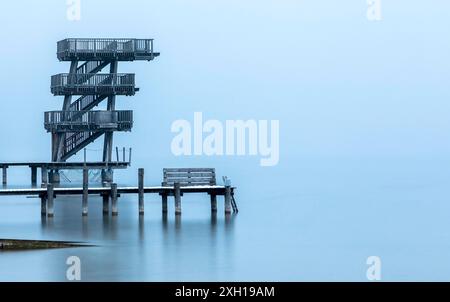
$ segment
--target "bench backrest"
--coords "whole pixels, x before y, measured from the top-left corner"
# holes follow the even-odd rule
[[[172,187],[176,182],[180,183],[180,186],[189,186],[212,185],[216,185],[216,181],[215,170],[214,168],[163,168],[163,179],[162,186],[168,186]]]

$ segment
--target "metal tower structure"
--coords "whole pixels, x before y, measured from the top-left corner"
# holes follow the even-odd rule
[[[45,129],[52,134],[52,163],[63,163],[78,152],[97,139],[104,135],[103,154],[103,163],[108,167],[112,161],[113,135],[114,131],[131,131],[133,123],[133,112],[128,110],[116,110],[116,95],[132,96],[140,89],[135,86],[135,75],[130,73],[118,73],[118,61],[135,61],[140,60],[151,61],[160,54],[153,51],[153,39],[65,39],[57,43],[57,58],[61,61],[70,62],[70,73],[58,74],[51,77],[51,91],[54,96],[64,96],[62,110],[45,112]],[[107,182],[112,182],[113,170],[105,167],[102,171],[102,181]],[[54,170],[49,173],[55,182],[59,182],[59,175],[58,170]],[[107,101],[106,110],[92,110],[103,101]],[[109,67],[109,73],[100,73],[103,69]],[[72,101],[73,96],[77,98]]]

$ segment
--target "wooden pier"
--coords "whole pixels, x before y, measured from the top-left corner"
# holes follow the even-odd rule
[[[138,186],[130,186],[118,187],[116,183],[103,187],[89,187],[87,169],[83,169],[83,183],[82,187],[58,187],[51,183],[41,188],[0,189],[0,196],[36,196],[40,198],[41,202],[41,214],[50,217],[55,216],[54,207],[54,203],[57,196],[70,195],[80,195],[82,203],[81,210],[83,216],[88,216],[88,200],[90,195],[97,195],[103,197],[103,213],[108,215],[111,207],[111,214],[114,216],[118,215],[118,198],[123,194],[138,194],[138,215],[144,215],[144,194],[159,194],[162,199],[162,212],[167,214],[167,196],[173,196],[175,201],[175,215],[181,215],[181,199],[184,194],[195,193],[205,193],[210,195],[211,205],[211,212],[217,212],[217,196],[224,196],[224,204],[225,214],[238,211],[234,197],[235,188],[229,184],[223,185],[200,184],[196,179],[205,179],[205,177],[196,177],[191,175],[196,174],[202,176],[206,173],[195,172],[195,169],[176,169],[177,171],[186,170],[190,170],[190,172],[185,172],[186,179],[183,178],[183,172],[177,172],[179,176],[174,180],[173,185],[169,185],[164,181],[161,186],[144,186],[144,169],[138,169]],[[166,176],[169,169],[165,169]],[[196,169],[202,171],[205,169]]]

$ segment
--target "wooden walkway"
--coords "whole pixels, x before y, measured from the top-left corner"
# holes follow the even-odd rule
[[[214,185],[216,186],[192,186],[180,187],[181,194],[188,193],[205,193],[219,195],[225,195],[226,186]],[[0,190],[0,195],[11,195],[38,196],[47,194],[47,188],[28,188],[10,189],[4,188]],[[53,189],[54,195],[83,195],[83,187],[54,187]],[[173,187],[153,186],[148,187],[143,187],[144,193],[152,193],[173,195],[175,190]],[[96,194],[101,195],[112,192],[110,187],[92,187],[88,189],[88,195]],[[117,194],[139,194],[139,187],[117,187]],[[236,188],[231,187],[232,191]]]
[[[144,169],[138,169],[138,186],[128,186],[118,187],[116,183],[109,184],[111,186],[93,187],[89,187],[88,174],[88,167],[83,168],[83,183],[82,187],[60,187],[52,183],[48,183],[39,188],[34,187],[30,188],[7,188],[5,185],[0,191],[0,196],[36,196],[40,198],[41,202],[41,214],[50,217],[54,217],[54,204],[55,198],[59,195],[81,195],[82,207],[82,216],[88,216],[88,200],[90,195],[100,195],[103,199],[103,213],[108,215],[111,207],[111,214],[114,216],[118,215],[118,210],[117,201],[121,194],[138,194],[138,203],[139,215],[144,215],[144,194],[160,194],[162,201],[162,212],[167,214],[168,208],[168,197],[173,196],[175,203],[175,215],[181,215],[181,198],[184,194],[193,193],[206,193],[210,196],[211,208],[211,212],[217,212],[217,196],[224,196],[224,207],[226,216],[232,212],[239,212],[234,197],[235,186],[233,188],[225,176],[225,185],[216,185],[215,176],[215,169],[210,169],[200,168],[164,169],[164,180],[161,186],[144,186]]]
[[[54,217],[54,201],[57,196],[62,195],[75,195],[82,196],[82,216],[88,216],[88,195],[98,195],[103,197],[103,214],[109,214],[111,206],[111,213],[114,217],[118,215],[118,209],[117,202],[121,194],[138,194],[139,198],[139,215],[144,215],[144,194],[159,194],[162,199],[162,210],[163,214],[168,213],[167,196],[173,196],[175,203],[175,215],[181,215],[181,198],[184,194],[193,193],[207,193],[211,198],[211,212],[217,212],[217,201],[216,196],[224,196],[224,203],[225,215],[238,211],[234,195],[235,187],[215,185],[193,186],[186,186],[180,187],[178,184],[173,187],[161,186],[125,187],[118,187],[114,182],[110,187],[56,187],[50,184],[42,188],[30,188],[10,189],[6,188],[0,189],[0,196],[35,196],[40,198],[41,202],[41,215],[50,217]]]

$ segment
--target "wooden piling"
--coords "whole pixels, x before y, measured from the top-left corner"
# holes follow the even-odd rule
[[[48,171],[46,167],[41,167],[41,185],[44,186],[48,183]]]
[[[181,215],[181,195],[180,184],[179,182],[175,182],[174,185],[174,190],[175,208],[175,214],[177,215]]]
[[[35,186],[37,183],[37,168],[36,166],[32,166],[31,169],[31,182],[32,186]]]
[[[7,185],[7,168],[8,167],[4,166],[2,168],[2,183],[3,185]]]
[[[213,212],[217,212],[217,196],[215,194],[211,194],[210,196],[211,202],[211,211]]]
[[[138,171],[138,178],[139,204],[139,215],[143,215],[144,213],[144,170],[143,168],[139,168]]]
[[[50,177],[49,182],[53,184],[59,184],[60,182],[60,175],[58,170],[51,170],[49,175]]]
[[[232,186],[229,185],[225,186],[225,214],[230,214],[232,212],[231,201],[231,187]]]
[[[105,194],[102,194],[103,204],[103,213],[104,215],[108,215],[109,213],[109,195],[107,193],[103,193]]]
[[[85,168],[83,170],[83,187],[82,206],[82,216],[87,216],[88,214],[88,174],[88,170],[89,169]]]
[[[118,196],[117,191],[117,185],[116,183],[112,183],[111,186],[111,194],[112,212],[112,216],[117,216],[118,214],[117,200]]]
[[[50,183],[47,186],[47,213],[48,217],[54,217],[54,185]]]
[[[41,196],[41,214],[42,216],[46,216],[47,214],[47,200],[45,196]]]
[[[162,197],[162,210],[163,214],[166,214],[168,211],[168,198],[167,194],[163,194],[161,195]]]

